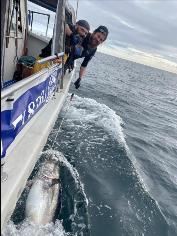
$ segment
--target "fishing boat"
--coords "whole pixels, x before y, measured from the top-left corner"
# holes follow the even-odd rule
[[[6,0],[1,2],[1,33],[1,122],[1,224],[1,230],[3,229],[10,218],[15,208],[16,204],[35,165],[44,146],[67,96],[74,71],[64,73],[63,64],[64,66],[64,33],[65,23],[75,23],[75,14],[72,6],[65,0],[31,0],[32,3],[56,13],[55,18],[53,36],[52,55],[42,60],[36,60],[42,48],[46,46],[50,38],[47,35],[50,18],[50,14],[29,10],[27,0]],[[39,32],[33,32],[34,14],[40,14],[40,17],[47,17],[46,35],[39,35]],[[47,62],[47,66],[38,71],[33,71],[34,65],[33,60],[40,65]],[[60,62],[56,61],[56,58],[61,58]]]

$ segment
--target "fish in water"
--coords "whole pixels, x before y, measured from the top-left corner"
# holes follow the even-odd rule
[[[35,224],[42,225],[44,225],[52,221],[55,215],[56,209],[58,205],[59,194],[60,190],[59,175],[59,164],[55,162],[57,161],[52,160],[49,160],[45,161],[34,180],[33,182],[32,180],[32,186],[30,190],[27,198],[26,205],[25,214],[28,219]]]

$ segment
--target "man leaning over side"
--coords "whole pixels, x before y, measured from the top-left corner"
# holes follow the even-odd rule
[[[69,69],[69,65],[66,65],[69,63],[75,60],[76,59],[85,57],[81,65],[79,73],[79,78],[75,81],[74,85],[77,90],[80,86],[81,80],[85,74],[88,63],[92,58],[95,54],[97,50],[97,47],[104,42],[107,38],[109,32],[108,31],[107,27],[103,26],[100,26],[94,30],[93,33],[88,33],[88,34],[84,39],[81,46],[79,44],[79,49],[81,50],[77,50],[77,45],[75,45],[75,52],[79,51],[80,53],[80,55],[75,53],[74,55],[70,55],[65,64]],[[82,50],[81,48],[82,45]]]
[[[71,47],[77,44],[81,44],[83,40],[89,32],[90,28],[90,26],[88,22],[84,20],[78,20],[80,21],[76,22],[76,25],[71,24],[67,24],[65,30],[65,54],[67,54],[68,55],[71,51]],[[41,50],[41,54],[39,56],[42,58],[50,56],[52,53],[52,39],[51,39],[46,47]]]

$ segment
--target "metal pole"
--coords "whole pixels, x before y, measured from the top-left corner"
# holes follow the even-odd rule
[[[31,11],[32,15],[31,18],[32,16],[31,21],[31,29],[30,30],[32,31],[33,19],[33,10],[32,13]]]
[[[8,30],[7,34],[9,37],[10,33],[10,32],[12,24],[12,19],[14,14],[15,8],[15,0],[13,1],[13,5],[12,8],[13,6],[12,10],[10,18],[11,16],[10,21],[10,22],[8,26]],[[7,41],[6,49],[8,46],[9,41]]]
[[[4,58],[5,52],[6,38],[6,34],[8,34],[8,26],[10,18],[10,9],[11,11],[10,4],[10,0],[9,1],[7,0],[3,0],[5,1],[1,1],[1,88],[3,88],[4,84]]]
[[[55,25],[54,29],[54,33],[52,47],[52,53],[53,55],[59,52],[60,52],[64,51],[63,44],[64,46],[64,41],[65,29],[64,31],[65,25],[64,27],[65,21],[65,8],[66,0],[58,0],[57,8],[56,13]],[[60,84],[60,88],[63,89],[63,83],[64,71],[63,69]]]
[[[9,36],[10,33],[9,28],[9,22],[11,14],[11,9],[10,0],[9,1],[8,5],[9,3],[8,7],[8,11],[7,15],[8,13],[7,17],[7,21],[6,32],[6,36]],[[6,48],[8,48],[9,38],[6,38]],[[5,25],[5,21],[4,23],[1,25]],[[3,15],[2,12],[1,15]]]
[[[46,32],[46,36],[47,36],[48,28],[50,19],[50,15],[48,15],[48,19]]]
[[[58,59],[56,58],[64,56],[64,52],[60,52],[62,53],[57,53],[57,55],[52,55],[44,58],[37,61],[37,63],[41,64],[51,60]]]
[[[18,10],[19,12],[18,0],[16,0],[15,3],[16,17],[16,26],[15,37],[16,35],[15,40],[16,54],[15,59],[18,60]]]
[[[76,21],[77,19],[78,8],[79,0],[77,0],[77,4],[76,11]]]

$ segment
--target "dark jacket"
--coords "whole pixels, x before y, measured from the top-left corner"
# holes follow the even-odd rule
[[[50,56],[51,56],[52,52],[52,40],[51,38],[47,46],[41,50],[41,54],[39,56],[43,58]],[[67,55],[70,51],[71,43],[70,36],[67,36],[66,34],[65,41],[65,53],[67,53]],[[75,26],[71,24],[68,24],[68,25],[70,29],[73,33],[76,33],[75,28]]]
[[[74,61],[75,60],[79,58],[83,58],[84,56],[84,59],[81,65],[83,67],[87,67],[88,62],[89,62],[96,52],[97,50],[97,48],[92,48],[90,47],[90,43],[91,33],[89,33],[83,41],[81,45],[83,48],[82,54],[78,56],[77,54],[77,56],[75,55],[74,50],[71,52],[69,57],[66,62],[66,67],[70,67],[71,64],[73,67]],[[76,44],[75,48],[77,46]]]
[[[97,50],[97,48],[92,48],[89,46],[91,35],[91,33],[89,33],[85,39],[83,41],[82,46],[84,49],[82,53],[81,57],[84,57],[84,59],[81,65],[82,67],[86,67],[88,63],[92,58],[95,54]]]

